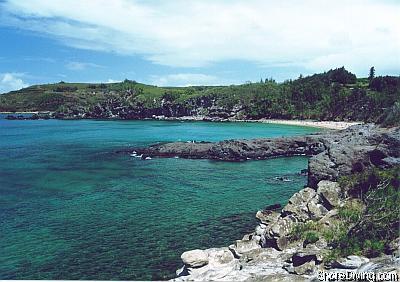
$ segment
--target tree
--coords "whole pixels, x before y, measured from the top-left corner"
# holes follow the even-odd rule
[[[373,65],[370,69],[369,74],[369,78],[368,76],[369,81],[372,81],[375,77],[375,69]]]
[[[335,69],[333,69],[329,70],[326,74],[329,79],[333,82],[335,82],[343,84],[351,84],[356,82],[356,76],[350,72],[348,71],[343,67]]]

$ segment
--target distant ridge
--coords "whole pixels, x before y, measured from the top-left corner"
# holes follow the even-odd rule
[[[322,73],[278,83],[271,79],[254,83],[248,83],[241,85],[221,86],[160,87],[143,84],[127,79],[119,83],[71,83],[61,82],[53,84],[37,85],[0,95],[0,112],[51,111],[54,118],[95,118],[138,119],[162,117],[203,116],[211,120],[226,119],[259,119],[263,118],[286,119],[304,119],[377,122],[392,126],[400,121],[400,76],[384,76],[365,78],[358,78],[343,67]]]

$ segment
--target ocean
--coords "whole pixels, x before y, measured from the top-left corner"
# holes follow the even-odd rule
[[[160,280],[173,278],[175,272],[181,265],[180,256],[182,252],[193,249],[226,246],[253,230],[257,223],[255,213],[267,205],[278,203],[285,204],[291,195],[306,185],[306,177],[299,174],[302,169],[307,168],[307,157],[280,158],[260,161],[230,162],[203,160],[171,159],[154,158],[150,160],[142,160],[116,151],[168,141],[215,141],[229,139],[290,136],[315,132],[316,128],[256,123],[226,123],[163,121],[61,120],[5,120],[3,114],[0,118],[0,279]],[[282,176],[290,180],[286,182],[275,179]]]

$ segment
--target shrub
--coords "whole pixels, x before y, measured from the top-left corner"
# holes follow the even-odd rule
[[[318,232],[319,234],[323,229],[323,228],[322,224],[316,221],[308,221],[305,223],[299,223],[295,225],[289,235],[289,240],[294,241],[302,239],[302,240],[306,240],[311,241],[306,243],[314,243],[319,240]]]
[[[340,208],[338,214],[340,222],[330,230],[323,232],[324,236],[334,249],[331,252],[328,259],[355,254],[362,254],[369,257],[377,256],[387,249],[389,243],[398,236],[400,212],[400,194],[399,190],[400,182],[400,166],[390,169],[374,169],[366,172],[345,177],[340,180],[341,185],[345,185],[346,189],[354,195],[358,195],[359,199],[350,200],[344,207]]]
[[[305,236],[305,244],[311,244],[316,242],[320,239],[318,233],[314,231],[308,231],[310,232],[306,232],[304,238]]]

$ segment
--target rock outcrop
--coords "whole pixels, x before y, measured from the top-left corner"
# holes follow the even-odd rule
[[[319,135],[306,136],[286,138],[246,140],[228,140],[214,143],[208,142],[198,142],[194,141],[169,143],[156,145],[145,148],[135,148],[134,150],[141,154],[153,157],[177,157],[197,159],[210,159],[228,161],[243,161],[251,159],[265,159],[280,156],[307,155],[315,155],[324,151],[324,147]]]
[[[337,209],[346,199],[340,189],[334,189],[327,194],[326,188],[331,187],[335,188],[339,187],[337,183],[324,180],[319,182],[317,191],[308,187],[301,190],[292,197],[280,213],[269,210],[258,211],[256,216],[260,222],[253,233],[245,235],[242,240],[238,240],[228,247],[190,251],[183,254],[182,258],[184,265],[177,273],[178,277],[173,281],[316,281],[321,273],[353,271],[391,272],[395,275],[400,275],[400,258],[398,253],[393,256],[386,255],[371,259],[354,255],[339,259],[328,265],[323,263],[324,257],[329,250],[328,244],[323,238],[319,238],[315,241],[307,242],[308,239],[292,240],[294,227],[310,223],[329,226],[329,219],[335,220],[337,213]],[[316,214],[310,211],[310,202],[324,212]]]
[[[228,140],[214,143],[208,142],[198,142],[194,141],[159,144],[144,148],[133,148],[138,153],[144,156],[157,157],[177,157],[197,159],[208,159],[228,161],[235,161],[258,160],[276,157],[302,155],[311,156],[308,167],[308,187],[317,188],[317,183],[323,180],[335,181],[341,176],[356,172],[360,172],[369,167],[381,167],[386,168],[400,163],[400,127],[389,129],[370,124],[365,125],[356,125],[341,131],[332,131],[319,134],[281,138],[276,138],[245,140]]]
[[[174,281],[304,281],[317,280],[322,273],[353,271],[391,272],[399,278],[400,260],[398,246],[393,248],[393,254],[370,259],[353,255],[325,264],[324,259],[330,248],[325,238],[313,237],[308,238],[297,237],[296,230],[310,224],[319,228],[330,228],[338,222],[338,209],[351,199],[347,191],[343,191],[337,181],[339,176],[361,171],[370,167],[388,168],[396,164],[400,158],[400,128],[386,129],[371,125],[353,127],[347,130],[301,137],[270,139],[227,141],[216,143],[172,143],[157,145],[137,151],[145,156],[201,158],[228,160],[264,159],[270,157],[303,154],[310,155],[308,177],[308,186],[293,195],[280,212],[275,206],[257,212],[256,216],[259,222],[252,233],[248,234],[228,247],[189,251],[182,255],[184,266],[177,272],[178,276]]]

